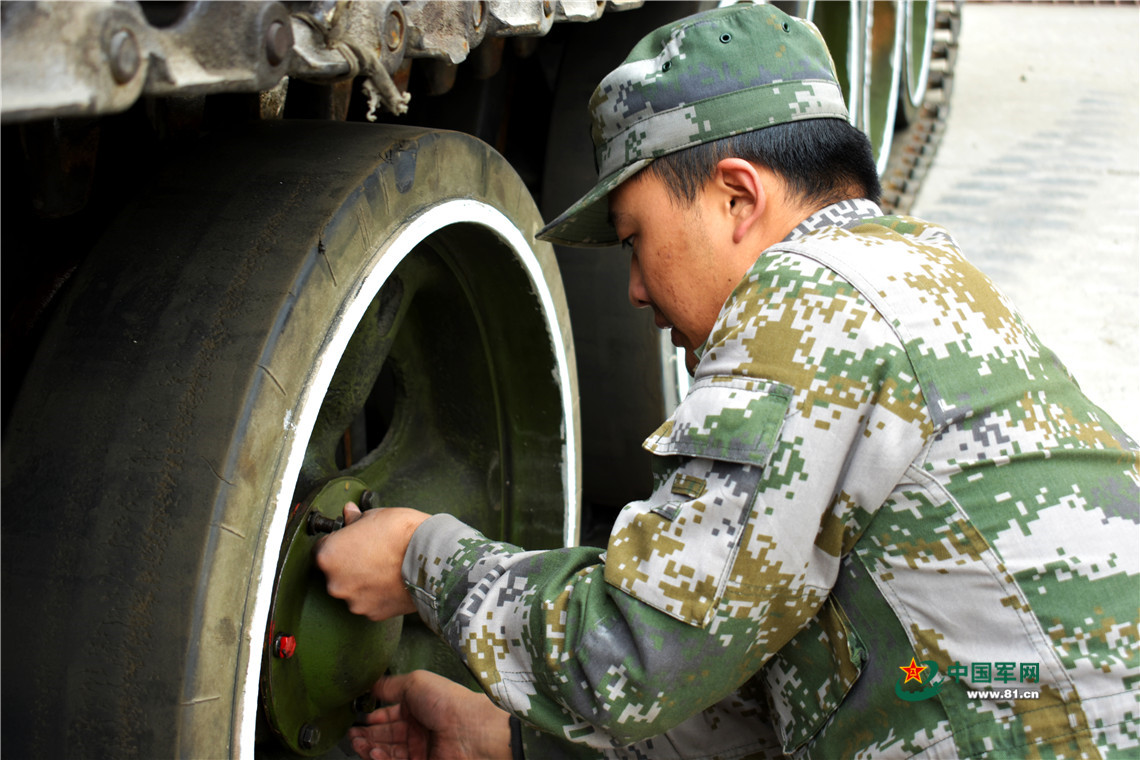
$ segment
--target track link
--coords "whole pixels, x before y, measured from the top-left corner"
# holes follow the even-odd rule
[[[907,214],[913,206],[942,138],[948,120],[961,20],[962,0],[937,3],[934,37],[929,77],[923,103],[914,121],[897,132],[893,140],[887,168],[882,177],[882,207],[886,213]]]

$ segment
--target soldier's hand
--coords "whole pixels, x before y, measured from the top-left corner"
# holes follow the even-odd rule
[[[400,508],[382,508],[369,510],[362,515],[356,505],[350,503],[344,508],[345,526],[322,538],[317,544],[315,562],[326,575],[328,593],[347,602],[350,611],[375,620],[382,620],[415,611],[415,606],[402,578],[401,565],[413,532],[429,515],[412,509]]]
[[[392,758],[415,760],[511,760],[509,714],[499,709],[483,692],[474,692],[461,685],[428,671],[415,671],[407,674],[382,678],[375,685],[373,693],[379,701],[396,703],[376,710],[367,716],[366,725],[350,728],[349,733],[354,751],[364,760],[388,760]]]

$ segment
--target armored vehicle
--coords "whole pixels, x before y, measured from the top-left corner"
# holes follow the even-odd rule
[[[493,536],[535,549],[601,539],[612,511],[647,491],[651,476],[637,446],[684,393],[686,376],[672,349],[625,300],[628,260],[615,251],[556,251],[532,234],[594,182],[585,104],[595,83],[649,30],[709,4],[627,0],[307,1],[290,2],[2,2],[3,276],[3,743],[11,757],[187,757],[333,755],[380,672],[427,666],[461,678],[463,666],[412,620],[370,624],[325,595],[309,551],[347,501],[451,511]],[[829,40],[856,120],[875,144],[892,208],[905,208],[939,132],[954,47],[955,7],[928,2],[790,3],[791,12],[813,18]]]

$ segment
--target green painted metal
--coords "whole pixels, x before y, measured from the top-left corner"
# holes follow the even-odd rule
[[[881,0],[865,6],[865,12],[870,15],[864,20],[867,37],[864,87],[863,129],[870,137],[880,172],[884,170],[894,135],[900,89],[904,30],[906,8],[898,2]]]
[[[359,501],[367,486],[355,478],[337,478],[324,485],[307,506],[300,503],[291,516],[281,557],[271,613],[271,623],[263,654],[262,689],[266,718],[277,737],[293,753],[308,756],[320,756],[337,743],[357,718],[357,699],[369,693],[372,685],[385,671],[399,643],[402,619],[378,622],[350,613],[345,603],[326,594],[324,577],[313,563],[313,549],[320,535],[311,534],[307,527],[312,511],[334,519],[340,516],[347,501]],[[296,647],[290,656],[283,656],[275,643],[279,636],[292,637]]]

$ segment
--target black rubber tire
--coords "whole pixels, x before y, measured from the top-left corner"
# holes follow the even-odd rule
[[[288,493],[300,397],[311,390],[335,320],[361,288],[367,262],[413,218],[445,199],[474,198],[503,212],[530,242],[558,320],[550,339],[567,346],[561,394],[575,399],[572,343],[553,251],[532,239],[542,220],[521,181],[508,164],[484,143],[457,133],[357,124],[263,124],[246,133],[215,138],[117,221],[74,279],[24,384],[3,443],[3,732],[7,757],[227,757],[251,754],[248,688],[255,689],[263,639],[263,570],[275,564],[274,526],[283,524],[275,494]],[[557,475],[571,493],[547,493],[556,505],[576,500],[576,415],[551,421],[563,433],[528,441],[528,467]],[[552,368],[536,362],[534,385],[551,384]],[[495,336],[497,312],[488,309],[486,330]],[[566,458],[551,462],[547,452],[569,446]]]

